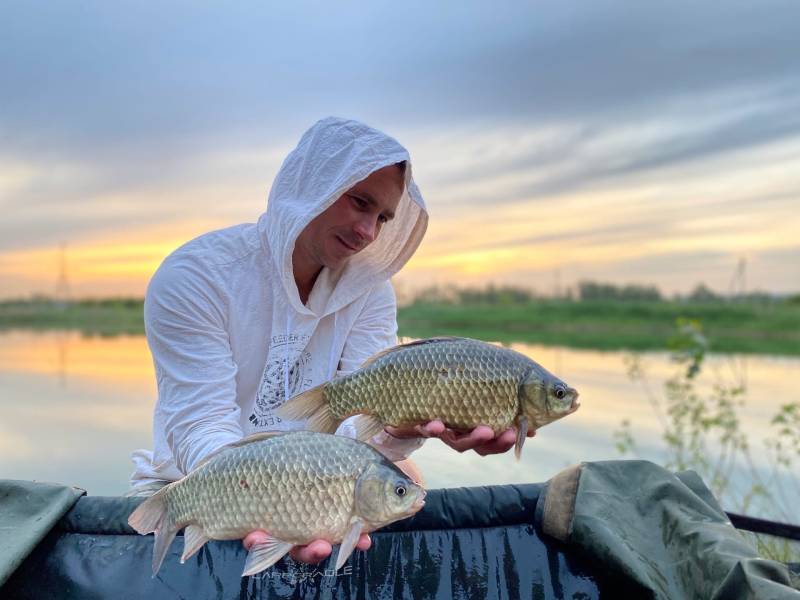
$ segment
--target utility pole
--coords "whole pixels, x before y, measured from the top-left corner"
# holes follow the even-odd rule
[[[560,268],[556,268],[554,271],[554,299],[562,299],[561,278]]]
[[[55,296],[55,301],[58,306],[63,307],[70,301],[70,287],[67,270],[66,253],[67,244],[63,240],[60,244],[59,273],[56,285]]]
[[[734,300],[738,299],[746,293],[746,257],[740,257],[730,283],[729,288],[729,296]]]

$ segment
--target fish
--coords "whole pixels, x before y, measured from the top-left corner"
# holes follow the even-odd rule
[[[518,461],[528,432],[568,415],[578,409],[578,392],[530,358],[513,350],[470,338],[437,337],[415,341],[390,348],[371,357],[356,371],[314,387],[292,398],[276,409],[277,417],[289,420],[307,419],[306,429],[322,432],[334,432],[343,420],[354,415],[362,415],[354,421],[357,439],[367,441],[388,426],[404,427],[424,424],[438,419],[451,429],[470,431],[479,425],[490,426],[496,435],[513,426],[517,428],[515,455]]]
[[[253,575],[270,567],[297,545],[303,545],[322,538],[333,544],[340,543],[335,570],[341,569],[353,551],[361,535],[410,516],[422,509],[426,492],[383,455],[369,445],[351,438],[307,431],[296,432],[270,432],[252,435],[213,453],[185,477],[167,485],[137,507],[129,516],[128,524],[140,534],[155,533],[152,570],[155,577],[177,532],[184,527],[184,547],[180,562],[184,563],[208,541],[241,539],[256,529],[268,532],[269,541],[252,546],[245,561],[243,576]]]

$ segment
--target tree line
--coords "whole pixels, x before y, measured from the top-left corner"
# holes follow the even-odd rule
[[[546,296],[538,294],[535,290],[517,286],[490,284],[483,287],[433,286],[419,290],[411,298],[412,303],[433,304],[455,304],[470,305],[479,304],[502,305],[525,304],[543,300],[556,300],[590,302],[597,301],[654,302],[673,301],[720,303],[739,302],[764,304],[785,303],[800,305],[800,293],[789,296],[781,296],[757,291],[738,294],[734,296],[716,293],[704,284],[698,284],[689,294],[677,294],[667,297],[654,285],[631,284],[619,285],[611,283],[585,280],[565,290],[560,296]]]

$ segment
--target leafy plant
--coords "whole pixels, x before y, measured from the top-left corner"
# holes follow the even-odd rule
[[[756,467],[752,458],[750,441],[738,415],[748,392],[744,380],[719,374],[709,385],[706,380],[704,368],[710,345],[699,322],[681,317],[676,323],[676,333],[669,340],[672,361],[676,366],[675,372],[665,381],[659,393],[654,390],[640,355],[632,355],[627,358],[628,377],[640,384],[660,423],[666,453],[662,462],[664,467],[673,470],[693,469],[703,478],[723,505],[745,513],[754,509],[759,502],[768,503],[772,513],[787,522],[796,521],[796,499],[800,497],[800,482],[792,468],[800,456],[800,403],[785,403],[770,422],[776,433],[762,443],[771,458],[772,470],[766,473]],[[780,539],[759,536],[756,541],[762,555],[783,561],[800,560],[800,553],[796,545]],[[624,419],[612,436],[619,454],[639,456],[640,452],[629,419]],[[746,470],[747,480],[742,488],[742,467]]]

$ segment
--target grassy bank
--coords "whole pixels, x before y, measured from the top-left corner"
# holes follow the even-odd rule
[[[12,329],[55,330],[78,330],[90,335],[103,335],[144,334],[143,313],[143,299],[121,299],[87,300],[65,303],[57,303],[47,300],[6,301],[0,303],[0,331]]]
[[[800,306],[788,304],[754,304],[685,302],[669,301],[652,302],[534,300],[525,303],[505,305],[474,304],[416,303],[402,309],[399,314],[400,334],[412,337],[439,335],[458,335],[509,342],[514,341],[597,349],[662,350],[674,333],[676,318],[683,317],[698,320],[713,343],[712,352],[738,352],[800,355]]]
[[[401,336],[428,337],[436,335],[456,335],[508,342],[514,341],[597,349],[613,349],[662,350],[675,330],[675,321],[679,316],[698,320],[713,343],[712,351],[800,355],[800,306],[787,303],[744,303],[653,301],[578,301],[538,299],[506,305],[473,303],[418,302],[400,309],[398,317]],[[44,300],[0,303],[0,329],[72,329],[98,335],[140,334],[144,332],[141,299],[114,299],[97,301],[84,301],[60,305]]]

